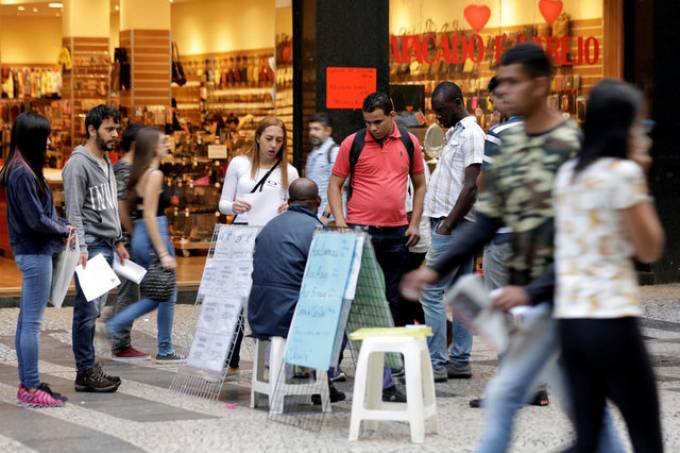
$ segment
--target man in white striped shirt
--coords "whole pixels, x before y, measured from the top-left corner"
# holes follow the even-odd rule
[[[485,135],[475,118],[466,109],[460,88],[453,82],[441,82],[432,93],[432,106],[441,125],[447,129],[445,144],[427,190],[423,215],[429,217],[431,229],[431,247],[426,257],[426,264],[433,263],[441,255],[447,251],[448,247],[455,239],[458,227],[466,222],[474,221],[472,210],[477,192],[476,182],[483,160]],[[453,320],[453,343],[450,356],[447,352],[447,334],[446,315],[443,299],[444,292],[453,284],[460,275],[472,272],[474,257],[470,256],[468,261],[436,283],[425,287],[421,299],[427,325],[431,326],[434,335],[427,339],[436,382],[445,382],[448,378],[467,379],[471,378],[470,355],[472,344],[472,335],[459,321]]]
[[[510,256],[511,251],[510,246],[511,228],[506,226],[498,230],[494,238],[485,249],[483,258],[484,278],[485,286],[491,290],[507,285],[508,277],[506,263]],[[510,118],[495,125],[489,130],[486,136],[484,148],[484,158],[478,183],[480,190],[484,188],[485,175],[491,166],[495,157],[501,152],[501,141],[503,133],[523,123],[519,116],[511,116]],[[498,83],[496,77],[492,77],[488,85],[489,94],[495,109],[501,114],[502,118],[505,117],[505,111],[502,104],[503,100],[494,94]]]

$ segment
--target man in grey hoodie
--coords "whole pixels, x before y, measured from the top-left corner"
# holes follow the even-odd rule
[[[67,219],[77,230],[81,253],[80,264],[86,266],[87,260],[101,253],[111,265],[114,251],[122,261],[128,258],[128,254],[122,242],[122,230],[118,214],[116,177],[107,153],[115,148],[120,128],[120,113],[109,105],[99,105],[88,112],[85,121],[87,140],[84,146],[76,147],[63,170],[63,176]],[[75,390],[86,392],[115,392],[122,381],[118,377],[106,375],[95,360],[94,338],[95,334],[95,322],[106,299],[106,295],[92,302],[87,302],[76,276],[76,295],[72,328],[72,344],[78,373],[75,382]]]

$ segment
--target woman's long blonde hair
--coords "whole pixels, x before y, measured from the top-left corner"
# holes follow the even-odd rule
[[[281,147],[276,156],[280,161],[279,165],[281,172],[282,185],[286,190],[288,187],[288,167],[287,144],[287,132],[285,124],[279,119],[275,117],[264,117],[256,128],[254,141],[250,156],[251,164],[251,178],[255,179],[258,170],[260,166],[260,153],[259,140],[264,131],[271,126],[275,126],[280,127],[283,131],[283,141]]]

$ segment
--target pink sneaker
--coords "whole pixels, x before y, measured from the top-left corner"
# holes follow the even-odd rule
[[[38,408],[55,407],[64,407],[64,402],[54,398],[48,393],[40,389],[37,390],[33,393],[29,392],[24,386],[20,386],[17,393],[18,403],[25,406]]]

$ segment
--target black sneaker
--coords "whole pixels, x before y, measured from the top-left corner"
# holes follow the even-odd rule
[[[175,352],[172,353],[163,355],[158,353],[155,357],[155,361],[161,363],[175,363],[184,362],[186,358],[180,355]]]
[[[52,391],[48,384],[46,383],[41,383],[38,387],[38,389],[43,391],[49,394],[53,398],[64,402],[69,401],[67,397],[57,392]]]
[[[447,366],[447,374],[449,379],[469,379],[472,377],[471,368],[469,364],[462,365],[449,363]]]
[[[382,396],[383,402],[406,403],[407,401],[406,395],[397,388],[396,385],[383,389]]]
[[[345,393],[338,390],[331,384],[329,387],[329,392],[330,402],[333,403],[344,401],[346,397]],[[321,405],[321,395],[316,394],[311,397],[313,405]]]
[[[121,381],[119,377],[106,375],[99,364],[98,364],[86,371],[78,372],[75,383],[75,390],[78,392],[86,392],[109,393],[115,392],[121,384]]]
[[[483,406],[484,402],[485,401],[481,398],[476,398],[478,399],[473,399],[469,401],[469,406],[472,408],[480,408]]]

